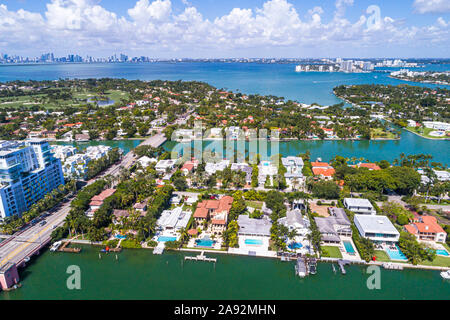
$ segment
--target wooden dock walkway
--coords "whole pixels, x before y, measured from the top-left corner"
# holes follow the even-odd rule
[[[71,239],[69,240],[64,242],[63,245],[57,250],[60,252],[78,253],[81,252],[82,249],[78,247],[72,248],[67,248],[67,247],[73,239]]]
[[[184,259],[187,260],[199,261],[214,262],[214,263],[218,260],[215,258],[209,258],[204,255],[204,251],[202,251],[200,255],[194,256],[185,256]]]

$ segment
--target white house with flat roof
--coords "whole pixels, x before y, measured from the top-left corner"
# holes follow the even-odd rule
[[[148,167],[151,163],[156,163],[158,160],[155,158],[151,158],[147,156],[143,156],[137,160],[141,165],[144,168]]]
[[[266,237],[270,238],[271,234],[270,230],[272,226],[272,224],[269,219],[265,218],[259,219],[255,219],[251,218],[247,215],[239,215],[237,220],[239,227],[238,236],[255,236]]]
[[[176,163],[176,160],[172,159],[165,159],[167,160],[162,160],[158,161],[155,167],[155,170],[161,173],[166,172],[167,169],[173,169]]]
[[[274,176],[278,174],[278,169],[276,166],[272,165],[271,161],[261,161],[258,167],[258,181],[260,185],[265,183],[266,180],[268,176],[272,178]]]
[[[211,175],[217,172],[218,171],[222,171],[230,165],[230,160],[222,160],[216,163],[212,162],[207,162],[205,166],[205,172],[209,175]]]
[[[426,128],[429,128],[437,130],[446,131],[450,131],[450,123],[441,122],[437,121],[424,121],[423,124]]]
[[[183,211],[181,207],[177,207],[172,210],[164,210],[160,217],[157,221],[157,225],[160,230],[173,230],[177,231],[181,229],[186,227],[192,214],[192,211]]]
[[[400,234],[398,230],[394,226],[386,216],[374,215],[364,215],[356,214],[354,217],[354,223],[359,232],[362,237],[367,238],[371,240],[376,243],[383,244],[393,244],[398,242]]]
[[[371,203],[368,199],[358,198],[345,198],[343,202],[345,208],[357,214],[375,215],[376,213],[375,209]]]

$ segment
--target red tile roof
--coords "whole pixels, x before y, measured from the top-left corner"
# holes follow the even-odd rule
[[[187,231],[189,235],[194,236],[192,235],[196,235],[198,234],[198,230],[196,229],[190,229]]]
[[[409,232],[413,234],[415,234],[419,232],[422,233],[445,233],[445,232],[441,226],[437,223],[437,219],[435,217],[431,216],[422,216],[421,218],[422,222],[418,222],[410,224],[405,226],[405,229]]]
[[[362,167],[367,168],[373,170],[381,170],[381,168],[377,165],[374,163],[363,163],[359,164],[359,167]]]
[[[95,201],[103,201],[107,198],[115,193],[116,189],[107,189],[103,191],[98,195],[95,196],[90,200]]]
[[[194,213],[194,218],[205,218],[205,220],[208,216],[208,211],[209,213],[208,209],[200,207],[201,208],[197,208]]]
[[[192,163],[186,163],[182,166],[181,170],[184,170],[185,169],[189,171],[192,171],[194,167],[194,164]]]
[[[314,167],[329,167],[331,166],[327,163],[323,162],[311,162],[311,166]]]
[[[212,224],[219,225],[224,225],[226,224],[226,220],[222,219],[212,219],[211,222]]]
[[[314,175],[321,175],[329,177],[333,176],[335,173],[335,169],[331,168],[327,169],[328,168],[312,168]]]

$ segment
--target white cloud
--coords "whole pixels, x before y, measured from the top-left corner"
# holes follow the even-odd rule
[[[193,6],[187,5],[182,13],[174,13],[171,0],[140,0],[127,11],[128,16],[119,16],[101,6],[97,0],[52,0],[47,5],[47,10],[43,15],[23,10],[9,11],[5,5],[0,5],[0,47],[10,49],[33,47],[43,51],[55,48],[76,51],[81,50],[95,54],[94,50],[150,51],[157,50],[167,52],[183,52],[183,56],[188,56],[198,48],[212,55],[226,51],[239,50],[243,48],[256,48],[263,55],[266,50],[277,50],[282,47],[303,48],[325,46],[339,48],[354,48],[382,46],[386,44],[419,47],[429,43],[438,44],[447,48],[450,42],[449,23],[442,18],[438,18],[433,25],[422,27],[406,26],[403,21],[382,16],[376,28],[368,28],[368,16],[361,15],[357,21],[349,21],[345,15],[346,8],[353,5],[353,0],[336,0],[334,16],[328,21],[323,20],[324,9],[317,6],[303,12],[298,12],[289,0],[267,0],[259,9],[235,8],[225,15],[208,20]]]
[[[422,14],[427,13],[443,13],[450,12],[450,1],[448,0],[415,0],[413,4],[414,7],[416,11],[417,12]]]

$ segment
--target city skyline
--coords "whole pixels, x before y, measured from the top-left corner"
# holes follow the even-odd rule
[[[124,53],[132,57],[141,56],[163,59],[180,58],[223,58],[246,57],[274,58],[291,57],[351,57],[357,50],[359,58],[446,58],[449,52],[450,34],[449,3],[442,0],[416,0],[387,3],[380,1],[355,0],[319,1],[308,3],[289,0],[264,0],[228,1],[224,4],[216,1],[156,0],[97,1],[89,0],[54,0],[34,2],[25,0],[0,0],[0,30],[2,34],[0,41],[0,51],[13,55],[33,57],[46,52],[54,52],[55,56],[73,55],[103,57],[116,53]]]

